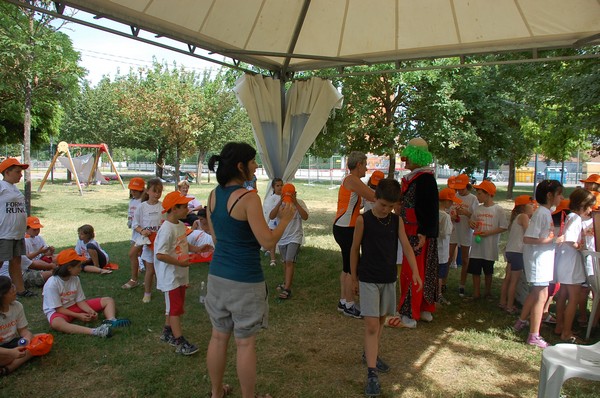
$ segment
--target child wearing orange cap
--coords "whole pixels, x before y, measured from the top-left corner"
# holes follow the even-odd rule
[[[594,195],[596,199],[596,203],[594,206],[594,210],[598,210],[600,206],[600,174],[591,174],[585,179],[579,181],[584,184],[584,188],[589,191]]]
[[[270,230],[274,230],[278,224],[277,211],[281,202],[281,192],[284,184],[282,179],[275,177],[271,182],[269,191],[263,204],[263,211]],[[266,252],[270,257],[270,266],[272,267],[276,266],[276,247],[266,248]]]
[[[278,243],[279,251],[284,264],[284,282],[276,287],[279,292],[279,298],[283,300],[290,298],[295,265],[297,261],[297,256],[304,239],[302,221],[306,221],[309,215],[306,205],[302,200],[297,198],[297,194],[293,184],[288,183],[282,187],[280,204],[270,214],[279,209],[282,203],[288,203],[293,205],[297,211],[286,228]]]
[[[438,259],[439,265],[438,276],[439,280],[438,287],[438,297],[437,302],[441,304],[450,305],[450,302],[442,295],[443,291],[442,290],[444,282],[447,277],[449,268],[449,252],[450,238],[453,228],[452,220],[449,213],[450,209],[453,204],[459,204],[463,201],[456,197],[456,191],[451,188],[444,188],[438,193],[439,201],[439,233],[437,242],[438,244]]]
[[[528,195],[520,195],[515,200],[508,228],[509,232],[505,252],[506,265],[505,277],[502,284],[499,307],[514,315],[518,311],[514,304],[516,288],[524,268],[523,257],[523,237],[528,225],[534,210],[534,202],[532,197]]]
[[[500,234],[508,229],[508,222],[502,207],[494,203],[493,199],[496,192],[496,186],[488,180],[484,180],[478,185],[474,185],[480,206],[476,208],[471,217],[470,221],[470,225],[474,230],[474,243],[471,250],[468,269],[468,273],[472,275],[473,281],[473,298],[476,299],[480,298],[480,278],[482,269],[485,276],[485,288],[484,295],[487,299],[491,297],[491,291],[494,263],[498,259]]]
[[[145,189],[145,181],[139,177],[134,177],[129,182],[128,186],[130,193],[130,198],[128,210],[128,220],[127,222],[128,228],[132,229],[131,244],[128,256],[130,261],[131,273],[131,279],[121,286],[124,289],[131,289],[136,287],[139,285],[138,280],[139,271],[143,263],[140,257],[142,253],[143,246],[136,245],[136,241],[140,239],[140,235],[133,227],[133,221],[135,213],[138,207],[140,207]]]
[[[385,176],[383,172],[379,170],[377,170],[372,173],[367,182],[367,184],[374,192],[381,179],[385,178]],[[367,211],[372,209],[373,207],[374,202],[373,202],[366,200],[363,203],[363,213]]]
[[[43,260],[50,263],[52,262],[52,257],[54,254],[55,248],[52,246],[48,246],[43,238],[40,234],[40,230],[43,226],[38,217],[31,216],[27,218],[27,227],[25,237],[25,241],[27,257],[32,260]]]
[[[115,317],[116,311],[115,301],[110,297],[102,297],[91,299],[86,298],[81,286],[79,275],[82,269],[82,263],[87,260],[73,249],[66,249],[57,254],[56,260],[58,267],[46,283],[43,290],[43,310],[52,329],[69,334],[85,334],[103,338],[112,336],[112,327],[124,327],[130,325],[130,321],[125,318],[119,319]],[[75,320],[83,322],[92,322],[97,320],[99,311],[102,311],[106,319],[97,328],[91,328],[71,323]]]
[[[20,163],[17,159],[9,157],[0,163],[0,172],[4,178],[0,182],[0,262],[9,261],[9,271],[12,281],[16,285],[18,297],[31,297],[37,294],[25,289],[21,271],[21,256],[26,254],[24,238],[26,227],[27,210],[24,196],[16,185],[21,180],[23,170],[27,169],[29,165]]]

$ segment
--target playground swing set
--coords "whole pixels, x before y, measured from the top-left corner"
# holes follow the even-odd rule
[[[98,170],[98,165],[102,154],[106,155],[117,178],[123,189],[126,189],[109,152],[108,147],[105,143],[95,144],[73,144],[62,141],[57,146],[57,150],[39,187],[37,192],[41,192],[42,189],[57,161],[61,155],[66,155],[69,167],[68,168],[74,178],[81,196],[83,192],[80,179],[78,175],[79,174],[74,162],[69,148],[90,148],[95,149],[94,159],[87,182],[88,185],[92,184]]]

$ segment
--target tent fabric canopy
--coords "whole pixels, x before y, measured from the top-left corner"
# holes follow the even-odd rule
[[[284,104],[281,103],[281,81],[273,78],[246,74],[237,81],[233,90],[241,104],[246,108],[253,127],[255,141],[265,169],[269,178],[279,177],[286,181],[293,179],[303,157],[322,129],[332,109],[342,107],[342,96],[329,81],[318,78],[313,78],[307,81],[295,81],[286,94]],[[282,127],[282,109],[286,110],[285,121]]]
[[[283,73],[323,68],[453,56],[524,49],[564,48],[585,44],[597,44],[600,37],[600,3],[596,0],[403,0],[214,0],[210,1],[132,0],[69,0],[59,3],[127,24],[134,30],[140,28],[187,44],[191,52],[197,47],[276,72]]]

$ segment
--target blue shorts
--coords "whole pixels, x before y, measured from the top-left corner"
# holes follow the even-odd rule
[[[443,279],[447,277],[449,269],[449,262],[445,262],[447,263],[440,263],[438,269],[438,278]]]
[[[513,271],[520,271],[524,270],[524,266],[523,253],[513,252],[506,252],[505,255],[507,262],[510,266],[510,270]]]
[[[493,275],[494,261],[476,258],[470,258],[468,266],[468,273],[475,275],[481,275],[481,271],[483,270],[484,275]]]

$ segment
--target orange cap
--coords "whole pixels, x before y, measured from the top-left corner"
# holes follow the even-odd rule
[[[22,164],[15,158],[9,157],[0,163],[0,173],[4,172],[4,171],[10,167],[15,166],[19,166],[23,169],[26,169],[30,166],[27,164]]]
[[[453,186],[452,188],[457,190],[461,189],[465,189],[470,182],[469,176],[466,174],[461,174],[457,176],[456,176],[453,182]]]
[[[26,221],[27,225],[27,227],[34,229],[39,229],[43,227],[43,226],[40,222],[39,218],[33,216],[29,216]]]
[[[489,195],[494,196],[496,192],[496,186],[492,182],[487,180],[483,180],[480,185],[476,185],[472,186],[476,189],[479,189],[484,191],[489,194]]]
[[[283,185],[282,190],[281,197],[282,195],[282,201],[285,203],[292,203],[292,197],[294,193],[295,195],[295,187],[294,185],[290,183],[285,183],[287,184]]]
[[[586,179],[582,180],[580,180],[580,182],[585,183],[593,183],[600,184],[600,175],[598,174],[590,174]]]
[[[370,184],[374,186],[378,186],[380,180],[385,178],[385,176],[383,172],[379,170],[375,170],[371,175],[369,181]]]
[[[454,183],[455,185],[456,176],[450,176],[447,181],[447,184],[448,188],[455,189]]]
[[[84,256],[80,256],[74,249],[66,249],[57,254],[56,261],[56,262],[59,266],[62,265],[66,264],[72,261],[79,261],[79,262],[88,260]]]
[[[529,195],[521,195],[517,197],[516,196],[514,207],[516,208],[517,206],[529,204],[534,204],[534,198]]]
[[[563,199],[552,213],[552,215],[556,214],[564,210],[569,210],[570,202],[570,200],[568,199]]]
[[[133,177],[130,181],[128,185],[128,189],[136,191],[144,191],[145,187],[145,182],[142,178],[138,177]]]
[[[162,213],[165,213],[171,209],[176,205],[181,204],[186,204],[193,200],[193,198],[185,196],[179,191],[173,191],[166,195],[162,203],[163,210]]]
[[[460,204],[458,203],[462,203],[461,199],[456,197],[456,192],[454,189],[450,188],[445,188],[439,191],[439,200],[450,200],[455,203]]]

